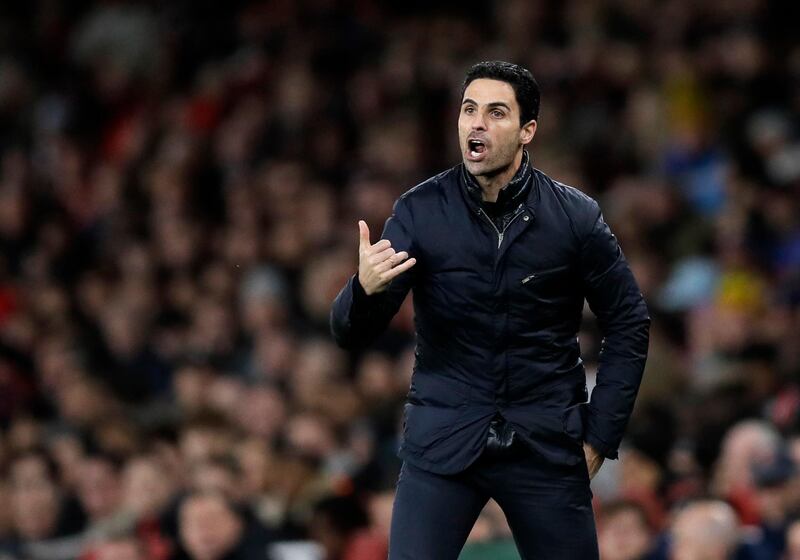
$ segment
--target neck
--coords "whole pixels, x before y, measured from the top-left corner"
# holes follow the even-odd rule
[[[492,202],[496,202],[500,191],[503,188],[510,182],[515,175],[521,164],[523,156],[523,150],[519,150],[510,164],[506,167],[491,175],[486,175],[474,176],[482,191],[482,197],[484,201]]]

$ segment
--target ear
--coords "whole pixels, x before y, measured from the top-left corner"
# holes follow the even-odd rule
[[[536,132],[537,126],[537,120],[532,120],[527,123],[521,127],[520,132],[520,142],[523,146],[529,144],[532,140]]]

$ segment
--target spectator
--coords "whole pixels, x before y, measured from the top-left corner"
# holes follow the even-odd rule
[[[676,515],[671,528],[672,542],[670,556],[670,560],[728,560],[732,559],[739,543],[738,530],[739,524],[734,510],[722,501],[700,501],[688,505]]]
[[[115,515],[121,512],[123,495],[121,491],[121,462],[110,455],[96,453],[87,456],[80,468],[80,476],[77,482],[77,494],[81,504],[86,513],[91,524],[97,524],[107,521]]]
[[[186,551],[187,557],[193,560],[246,560],[266,557],[268,546],[272,539],[268,534],[239,510],[228,499],[217,493],[197,492],[188,495],[182,502],[179,509],[179,532],[182,545]]]
[[[85,520],[83,511],[65,497],[59,489],[56,466],[45,452],[37,450],[24,452],[10,462],[10,507],[13,533],[2,545],[2,550],[12,557],[30,558],[37,560],[53,560],[75,558],[83,546],[82,530]]]
[[[369,532],[369,522],[366,511],[353,497],[336,497],[323,498],[314,507],[313,515],[310,525],[310,532],[313,538],[322,545],[325,560],[379,560],[387,557],[388,551],[388,543],[384,536]]]
[[[654,541],[654,535],[644,509],[640,506],[633,502],[620,501],[611,503],[604,506],[598,525],[598,541],[601,557],[605,560],[642,560],[647,558],[653,547]]]

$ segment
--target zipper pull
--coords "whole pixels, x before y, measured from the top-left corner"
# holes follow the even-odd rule
[[[504,233],[502,232],[501,231],[498,235],[498,247],[499,249],[501,245],[504,237]]]
[[[524,284],[528,283],[528,282],[536,277],[536,274],[535,273],[529,275],[522,280],[521,283]]]

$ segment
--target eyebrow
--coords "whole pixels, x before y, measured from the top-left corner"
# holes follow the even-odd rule
[[[501,107],[505,108],[511,112],[511,109],[509,105],[504,102],[500,101],[495,101],[487,104],[487,106],[491,108],[496,107]],[[470,98],[466,98],[462,101],[462,105],[467,103],[471,103],[475,105],[479,105],[477,102]]]

